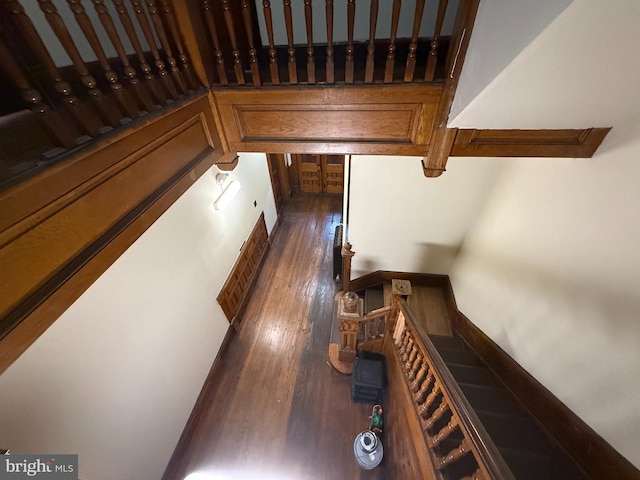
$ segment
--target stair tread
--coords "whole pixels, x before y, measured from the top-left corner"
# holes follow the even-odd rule
[[[476,384],[492,386],[497,386],[496,380],[490,370],[484,366],[468,365],[449,363],[448,367],[457,382],[461,383]]]
[[[496,387],[463,383],[459,383],[460,387],[474,410],[482,410],[492,412],[500,412],[516,416],[526,416],[526,414],[510,395],[508,391],[500,387]]]
[[[481,363],[479,359],[473,352],[466,350],[460,350],[438,349],[439,354],[447,365],[451,364],[455,364],[477,366],[481,366]]]
[[[438,350],[442,349],[465,350],[465,345],[463,340],[458,337],[454,336],[437,335],[433,334],[428,334],[429,338]]]

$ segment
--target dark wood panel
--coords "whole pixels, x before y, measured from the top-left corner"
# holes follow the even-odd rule
[[[462,337],[504,384],[558,441],[592,479],[612,478],[623,480],[640,480],[640,471],[621,455],[607,442],[564,404],[524,369],[463,314],[458,311],[450,282],[445,290],[446,301],[455,334]]]
[[[262,213],[242,248],[238,258],[227,278],[217,298],[229,322],[237,327],[236,323],[240,322],[244,311],[249,300],[266,254],[269,248],[268,235],[264,217],[264,213]]]
[[[589,158],[593,155],[611,128],[590,128],[586,129],[530,130],[492,130],[458,129],[451,151],[451,155],[456,156],[511,157],[552,157]]]
[[[254,91],[228,90],[214,92],[230,149],[240,151],[285,151],[293,153],[385,153],[377,151],[382,147],[387,153],[404,154],[423,154],[428,144],[442,89],[440,85],[417,86],[413,85],[342,87],[287,87]]]

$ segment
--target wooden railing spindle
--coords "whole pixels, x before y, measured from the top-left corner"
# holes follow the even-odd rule
[[[459,446],[449,452],[446,456],[438,458],[436,467],[439,471],[450,465],[471,451],[470,444],[466,437],[462,439],[462,440]]]
[[[263,9],[269,45],[269,66],[272,85],[279,85],[280,83],[279,71],[275,46],[274,41],[274,36],[272,16],[270,1],[268,0],[263,0]]]
[[[131,65],[125,50],[118,34],[112,18],[103,0],[92,0],[96,11],[101,22],[111,42],[114,47],[123,66],[124,73],[137,101],[140,108],[148,112],[153,111],[153,102],[150,96],[140,83],[135,70]]]
[[[416,64],[416,58],[417,42],[424,9],[425,4],[425,0],[417,0],[415,9],[411,42],[409,48],[405,70],[404,79],[405,82],[412,82]]]
[[[122,113],[131,119],[138,117],[140,113],[137,107],[130,99],[119,80],[117,75],[112,69],[94,28],[80,0],[66,0],[76,20],[97,58],[100,65],[104,72],[104,75],[108,83]]]
[[[242,8],[242,15],[249,46],[249,57],[250,67],[252,74],[252,81],[254,86],[260,86],[261,82],[256,47],[255,49],[251,17],[250,1],[246,0],[242,0],[241,6]]]
[[[355,11],[356,7],[355,0],[348,0],[347,7],[347,23],[348,31],[345,66],[345,83],[350,84],[354,82],[354,51],[353,40],[355,17]]]
[[[393,0],[391,30],[385,67],[384,79],[384,83],[392,83],[394,75],[395,51],[396,47],[395,45],[399,20],[402,0]]]
[[[410,385],[410,388],[413,393],[417,392],[419,389],[422,381],[424,380],[428,370],[428,365],[424,360]],[[425,359],[420,359],[423,360]]]
[[[434,32],[434,36],[431,42],[430,51],[429,53],[425,75],[425,81],[433,81],[435,74],[435,69],[437,64],[439,40],[448,4],[448,0],[439,0],[438,10]]]
[[[160,0],[160,2],[165,21],[169,29],[174,44],[176,48],[178,60],[180,61],[186,82],[186,86],[188,90],[197,90],[199,86],[196,80],[189,62],[189,59],[185,51],[175,15],[173,9],[169,0]]]
[[[74,66],[78,73],[83,84],[87,89],[93,104],[96,110],[104,122],[113,127],[120,125],[121,115],[104,96],[98,87],[95,79],[88,70],[66,26],[56,7],[51,0],[38,0],[39,5],[54,33],[71,59]]]
[[[222,52],[216,28],[211,4],[209,0],[203,0],[202,3],[209,34],[213,43],[215,52],[216,62],[216,68],[221,85],[228,85],[228,81],[224,64],[223,52]]]
[[[297,75],[297,68],[296,63],[294,42],[292,17],[291,0],[283,0],[283,5],[288,45],[288,66],[289,80],[290,84],[298,84]]]
[[[234,68],[236,79],[238,85],[245,85],[244,73],[241,62],[233,21],[233,16],[232,14],[230,0],[222,0],[222,5],[225,22],[231,43]]]
[[[304,6],[307,41],[307,81],[310,85],[316,83],[315,72],[315,64],[313,44],[313,34],[312,11],[312,0],[304,0]]]
[[[158,49],[153,36],[150,24],[142,6],[140,0],[129,0],[132,6],[139,24],[151,51],[158,74],[164,87],[172,99],[178,99],[178,93],[174,84],[166,69],[165,63],[160,57]]]
[[[49,135],[56,146],[60,146],[67,149],[73,148],[76,144],[75,137],[64,122],[60,122],[51,116],[51,110],[49,106],[42,102],[42,96],[40,92],[32,87],[9,49],[0,36],[0,61],[3,67],[16,85],[20,88],[22,97],[27,104],[30,110],[37,114],[37,117]]]
[[[100,136],[100,131],[102,124],[93,112],[88,108],[81,106],[70,85],[63,79],[31,20],[26,14],[22,6],[15,0],[5,2],[6,9],[14,15],[15,20],[21,31],[44,67],[48,75],[53,82],[56,92],[61,96],[64,103],[79,129],[83,132],[92,137]]]
[[[167,61],[169,65],[169,69],[177,86],[182,94],[187,94],[188,92],[181,74],[177,66],[177,62],[173,54],[169,40],[165,29],[164,24],[155,0],[146,0],[147,9],[154,25],[157,36],[164,51]]]
[[[113,0],[114,5],[118,14],[121,24],[122,24],[133,47],[145,80],[145,85],[149,90],[154,102],[158,105],[162,105],[166,104],[167,100],[166,96],[162,87],[152,72],[152,68],[146,60],[138,37],[127,9],[124,4],[123,0]],[[141,95],[146,95],[145,87],[141,87],[141,91],[145,92]],[[125,72],[131,79],[131,74],[127,72],[125,63]],[[148,99],[142,101],[146,103]]]
[[[326,20],[327,43],[326,50],[326,81],[329,85],[335,83],[334,53],[333,38],[334,6],[333,0],[326,0],[325,4]]]
[[[447,401],[443,398],[440,404],[433,412],[426,422],[426,428],[431,429],[436,422],[441,419],[446,412],[450,411],[450,406]]]
[[[371,0],[369,22],[369,36],[367,48],[367,54],[365,70],[365,83],[374,83],[374,68],[375,46],[375,35],[377,23],[379,4],[379,0]]]
[[[405,362],[404,367],[405,372],[408,374],[414,361],[418,354],[418,346],[414,345],[411,350],[407,359]]]
[[[408,380],[411,382],[415,381],[416,375],[423,362],[423,357],[421,353],[418,353],[416,358],[411,367],[408,373]]]
[[[453,432],[459,428],[459,425],[454,417],[452,416],[446,426],[439,430],[437,434],[428,438],[428,443],[430,448],[436,447],[444,440],[450,436]]]

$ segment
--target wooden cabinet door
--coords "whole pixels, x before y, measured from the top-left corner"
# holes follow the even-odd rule
[[[293,155],[294,160],[297,165],[299,184],[299,191],[302,193],[312,193],[343,194],[344,166],[344,155],[297,154],[299,155]]]
[[[344,155],[322,155],[322,166],[323,188],[324,193],[331,194],[343,194],[344,166]]]
[[[321,176],[321,163],[318,155],[310,154],[301,154],[297,156],[299,164],[298,173],[299,171],[299,184],[301,193],[322,193],[323,189],[323,184]]]

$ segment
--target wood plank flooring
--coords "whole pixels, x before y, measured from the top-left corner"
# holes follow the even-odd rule
[[[293,199],[281,215],[281,223],[239,330],[222,359],[223,368],[212,396],[207,399],[205,412],[196,427],[186,452],[169,478],[181,480],[192,471],[206,473],[216,480],[267,479],[273,480],[388,479],[385,463],[371,471],[361,470],[353,457],[353,440],[358,433],[368,427],[371,405],[351,402],[350,377],[340,375],[327,364],[327,348],[329,340],[334,296],[338,289],[332,278],[332,245],[334,228],[340,221],[341,201],[339,197],[300,196]]]

